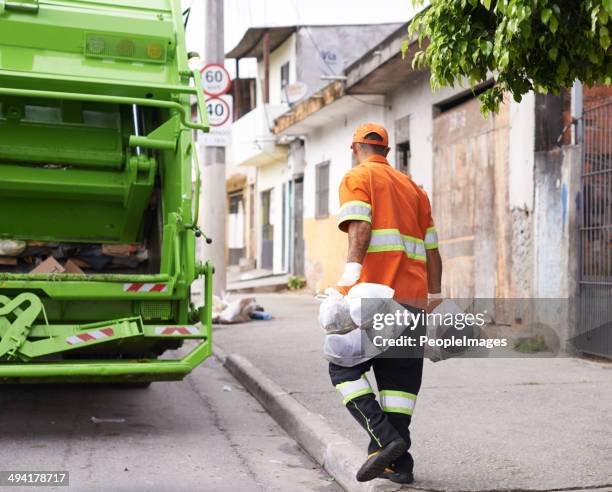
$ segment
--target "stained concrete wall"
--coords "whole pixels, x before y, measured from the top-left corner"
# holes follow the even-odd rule
[[[341,75],[347,66],[359,58],[366,52],[393,32],[402,24],[388,24],[321,26],[304,26],[297,29],[297,80],[306,83],[308,87],[307,98],[325,86],[330,82],[320,78],[321,74],[332,75]]]
[[[395,133],[396,124],[409,117],[409,137],[411,149],[411,178],[431,194],[433,181],[432,168],[432,141],[434,105],[464,91],[464,88],[450,88],[446,87],[436,92],[432,92],[429,81],[429,71],[417,72],[400,88],[387,96],[386,101],[388,105],[383,121],[389,133],[391,151],[390,160],[395,161]]]
[[[507,177],[508,161],[509,107],[507,103],[501,106],[499,114],[484,119],[480,113],[478,100],[471,99],[439,115],[433,122],[433,190],[432,197],[434,216],[438,229],[440,249],[444,264],[444,290],[446,295],[461,298],[492,298],[506,295],[509,282],[509,232],[510,216],[508,212],[507,195],[508,181]]]
[[[534,236],[533,242],[535,261],[534,298],[543,298],[570,299],[570,302],[560,302],[558,312],[540,313],[540,319],[542,323],[553,328],[561,340],[561,349],[570,350],[567,340],[576,332],[575,300],[578,295],[579,244],[581,148],[577,146],[568,146],[547,152],[535,153]]]

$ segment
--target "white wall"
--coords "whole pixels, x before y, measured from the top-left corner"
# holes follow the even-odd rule
[[[389,157],[390,164],[395,166],[395,121],[406,116],[410,116],[411,174],[415,182],[423,187],[430,194],[432,190],[432,157],[433,105],[465,90],[464,88],[451,89],[445,88],[433,94],[430,89],[428,74],[424,73],[407,82],[402,88],[387,96],[383,105],[365,104],[356,102],[349,113],[333,120],[306,135],[306,171],[304,177],[304,217],[311,218],[315,216],[315,165],[330,159],[330,215],[337,213],[339,207],[338,198],[338,187],[343,176],[351,167],[351,155],[349,147],[354,130],[360,123],[375,122],[385,125],[389,133],[391,151]]]
[[[273,269],[274,273],[283,273],[283,253],[282,249],[283,237],[283,195],[282,184],[287,181],[288,169],[285,161],[280,162],[259,168],[257,178],[256,219],[255,221],[257,229],[256,233],[258,248],[258,261],[261,265],[261,192],[272,189],[271,197],[272,205],[271,220],[274,226],[274,230],[273,239],[274,243],[273,250]]]
[[[270,53],[270,58],[269,71],[270,77],[269,88],[270,104],[282,104],[280,81],[281,79],[281,67],[285,62],[290,62],[290,67],[289,82],[292,83],[296,81],[296,35],[294,33],[277,48]],[[263,90],[261,85],[265,80],[263,59],[258,64],[257,97],[257,105],[262,104],[263,100]]]
[[[524,95],[520,104],[512,100],[510,106],[509,158],[510,162],[509,177],[509,202],[510,208],[533,209],[534,191],[535,108],[535,96],[533,92]]]
[[[304,176],[304,218],[315,218],[315,169],[316,165],[325,161],[330,160],[330,194],[329,211],[330,215],[335,215],[339,209],[338,189],[342,178],[351,168],[352,160],[350,147],[353,133],[358,125],[369,122],[383,122],[383,107],[355,102],[355,111],[344,116],[340,116],[319,127],[311,133],[306,135],[305,152],[306,166]]]
[[[428,72],[423,72],[416,75],[405,83],[401,88],[388,96],[387,101],[391,109],[385,113],[385,125],[389,133],[391,150],[390,159],[395,165],[395,121],[410,115],[411,178],[421,186],[431,195],[433,183],[432,166],[433,152],[432,143],[433,121],[433,106],[438,103],[447,99],[458,93],[464,92],[466,88],[444,88],[436,92],[431,91]]]

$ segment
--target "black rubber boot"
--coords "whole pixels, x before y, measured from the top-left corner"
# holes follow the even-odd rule
[[[356,477],[358,482],[366,482],[382,476],[388,466],[397,460],[401,455],[407,451],[409,445],[402,439],[395,439],[378,451],[368,457],[368,458],[358,471]]]
[[[414,482],[414,478],[412,473],[408,472],[395,471],[387,467],[380,477],[381,478],[387,479],[395,483],[402,484],[410,484]]]

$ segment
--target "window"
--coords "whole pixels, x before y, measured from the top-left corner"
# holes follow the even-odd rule
[[[315,214],[316,218],[326,218],[329,214],[329,173],[330,165],[329,160],[316,166],[316,177],[315,190],[316,188]]]
[[[410,146],[410,142],[406,141],[396,145],[396,165],[398,170],[406,175],[410,175],[410,159],[411,155]]]
[[[285,89],[288,84],[289,86],[289,66],[290,68],[289,62],[286,62],[286,63],[282,65],[280,69],[281,73],[280,77],[281,89],[281,99],[282,101],[286,101],[286,96]]]

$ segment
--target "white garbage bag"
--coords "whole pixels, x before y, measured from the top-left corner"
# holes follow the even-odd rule
[[[317,296],[318,299],[322,300],[319,311],[319,321],[320,325],[327,333],[332,334],[346,333],[357,328],[351,317],[347,300],[342,294],[335,289],[331,288],[326,288],[324,295]]]
[[[455,317],[458,315],[462,315],[466,312],[452,300],[445,299],[429,314],[426,332],[428,340],[441,340],[464,335],[470,338],[478,337],[479,333],[475,326],[460,329],[442,321],[450,316]],[[434,362],[449,359],[460,355],[465,352],[465,348],[458,347],[457,349],[445,350],[442,346],[435,344],[425,344],[424,349],[424,357]]]
[[[364,334],[360,329],[355,329],[345,334],[331,334],[325,336],[324,349],[324,355],[327,360],[343,367],[352,367],[368,360],[373,356],[366,354],[363,345],[363,338]]]
[[[350,289],[346,297],[349,306],[350,316],[355,324],[360,327],[362,324],[362,315],[361,311],[362,303],[362,299],[392,299],[395,292],[391,287],[381,284],[363,282],[356,285]]]
[[[19,255],[24,252],[28,244],[24,241],[18,240],[12,240],[8,239],[6,240],[0,240],[0,256],[7,256],[14,257]]]

